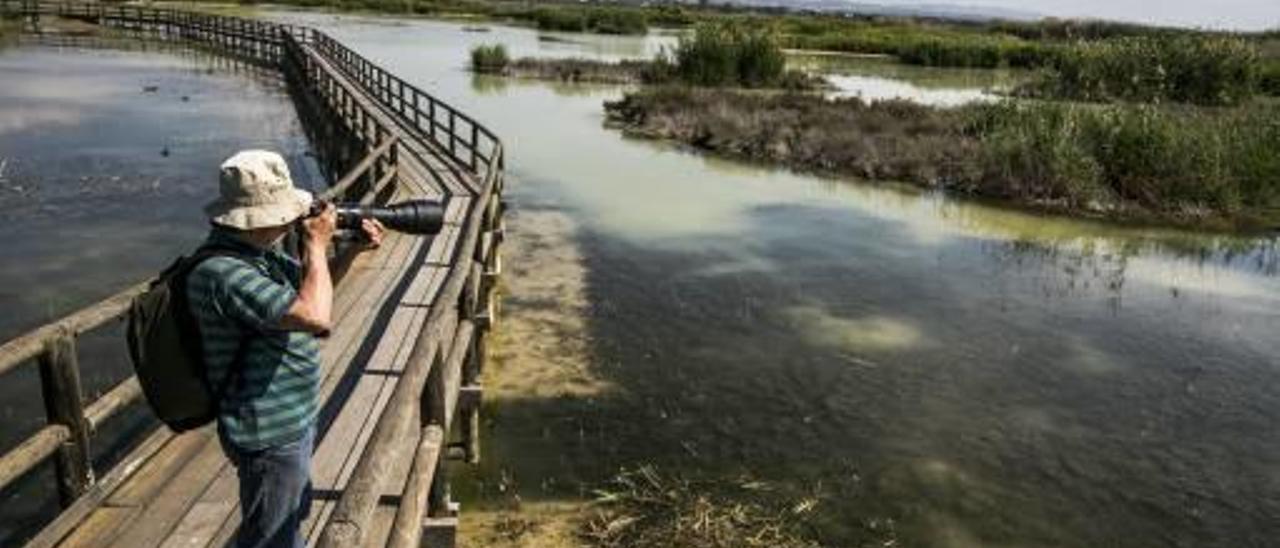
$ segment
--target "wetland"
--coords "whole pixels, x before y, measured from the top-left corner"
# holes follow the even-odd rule
[[[602,104],[635,90],[622,86],[516,80],[470,73],[467,53],[475,46],[500,41],[517,57],[649,60],[672,36],[555,35],[498,24],[479,34],[456,22],[264,10],[263,17],[315,26],[485,123],[504,139],[509,155],[511,215],[504,260],[502,319],[487,376],[483,464],[451,470],[462,507],[462,542],[468,546],[562,546],[661,541],[686,516],[741,504],[756,525],[786,519],[787,542],[833,546],[1264,546],[1278,536],[1280,398],[1272,388],[1280,382],[1280,265],[1275,238],[1110,223],[1018,210],[920,188],[736,162],[665,142],[634,139],[606,126]],[[286,150],[298,173],[309,173],[305,141],[280,88],[245,75],[225,75],[198,57],[25,47],[0,51],[0,70],[44,86],[0,94],[0,129],[0,153],[20,168],[6,179],[5,221],[20,231],[4,262],[11,334],[83,305],[155,270],[203,234],[198,207],[216,191],[207,173],[223,156],[247,143]],[[984,93],[992,74],[903,72],[878,62],[840,67],[848,94]],[[648,513],[607,500],[645,479],[689,493]],[[132,108],[159,112],[147,123],[137,124]]]

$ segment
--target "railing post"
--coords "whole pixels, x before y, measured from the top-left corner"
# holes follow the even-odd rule
[[[65,425],[71,432],[70,438],[58,451],[55,459],[60,501],[65,508],[88,490],[94,481],[89,444],[89,429],[84,410],[74,336],[65,332],[47,341],[46,350],[39,360],[43,398],[49,423]]]

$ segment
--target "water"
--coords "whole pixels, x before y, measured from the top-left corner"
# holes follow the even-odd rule
[[[827,95],[834,97],[860,97],[867,101],[902,99],[935,106],[950,107],[976,102],[988,102],[998,100],[1001,93],[1008,92],[1030,76],[1027,71],[950,68],[929,68],[902,64],[888,58],[851,55],[794,53],[787,58],[789,68],[820,73],[836,88]]]
[[[4,257],[0,272],[0,339],[6,340],[108,296],[160,270],[177,255],[193,248],[208,230],[200,208],[217,195],[216,168],[223,159],[240,148],[266,147],[286,153],[301,184],[319,183],[313,163],[305,155],[307,143],[282,83],[255,70],[201,53],[135,44],[130,50],[47,46],[30,42],[0,50],[0,222],[5,229]],[[0,495],[0,544],[12,543],[34,529],[53,510],[52,475],[48,466]],[[4,377],[0,390],[4,427],[0,429],[0,447],[9,448],[44,424],[36,368],[25,367]],[[79,339],[83,384],[90,400],[125,378],[130,371],[119,324]],[[110,422],[94,443],[101,471],[128,446],[120,438],[149,424],[145,412],[135,409]]]
[[[574,539],[563,518],[619,469],[653,464],[665,472],[724,481],[757,478],[781,498],[814,497],[813,530],[827,545],[848,546],[893,541],[906,546],[1267,546],[1280,532],[1280,440],[1273,426],[1280,420],[1277,257],[1274,242],[1051,218],[902,188],[820,178],[705,158],[668,145],[631,140],[603,127],[602,101],[619,97],[622,87],[564,85],[474,77],[464,70],[470,46],[502,42],[516,55],[645,57],[656,40],[570,35],[574,42],[540,40],[536,31],[495,26],[487,33],[465,32],[460,24],[282,12],[270,16],[315,25],[491,126],[508,145],[512,210],[505,258],[504,309],[486,385],[485,461],[480,469],[454,477],[466,534],[497,545],[528,545],[539,539]]]

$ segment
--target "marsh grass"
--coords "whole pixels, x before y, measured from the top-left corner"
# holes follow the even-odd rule
[[[698,481],[663,473],[652,467],[643,467],[619,474],[611,484],[599,491],[591,516],[580,529],[580,536],[591,545],[606,548],[807,548],[820,546],[810,531],[809,523],[821,501],[819,497],[811,496],[792,499],[778,493],[767,483],[744,478],[733,481]]]
[[[1168,38],[1135,37],[1081,44],[1059,50],[1045,76],[1023,91],[1032,95],[1052,98],[1091,101],[1177,102],[1216,106],[1238,105],[1250,100],[1260,89],[1261,61],[1257,47],[1253,43],[1234,37],[1200,37],[1185,35]]]
[[[1011,102],[944,109],[897,101],[868,103],[856,98],[830,101],[814,96],[791,94],[769,96],[721,91],[666,88],[636,92],[606,106],[609,120],[629,133],[650,138],[671,139],[723,155],[814,171],[904,182],[1006,200],[1025,205],[1119,219],[1152,220],[1177,224],[1246,229],[1275,226],[1280,218],[1280,106],[1266,103],[1231,109],[1126,104],[1106,105]]]
[[[500,44],[492,45],[479,45],[472,48],[470,53],[472,70],[478,73],[503,73],[507,68],[510,63],[510,58],[504,45]]]
[[[540,30],[572,32],[591,32],[605,34],[645,34],[648,29],[648,18],[645,12],[638,9],[622,7],[584,7],[568,5],[569,6],[540,7],[528,12],[512,11],[505,14],[512,17],[532,20]]]
[[[786,59],[772,32],[766,28],[749,29],[726,25],[703,25],[691,34],[681,38],[677,47],[659,54],[651,61],[628,60],[612,62],[583,59],[547,59],[527,58],[511,61],[500,46],[481,46],[471,50],[472,70],[482,73],[495,73],[518,77],[547,79],[571,82],[667,84],[682,83],[696,86],[786,89],[799,91],[820,89],[828,85],[821,77],[785,69]]]
[[[724,23],[698,25],[693,33],[682,37],[674,50],[665,52],[654,60],[655,80],[673,80],[695,86],[720,87],[811,89],[821,86],[820,80],[798,72],[786,70],[786,59],[775,31],[772,27]],[[662,78],[664,72],[670,77]]]
[[[1272,96],[1280,97],[1280,59],[1269,59],[1259,68],[1258,83],[1259,91],[1264,94]]]

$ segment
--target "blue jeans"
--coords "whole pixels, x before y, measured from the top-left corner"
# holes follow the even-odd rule
[[[311,497],[310,466],[314,445],[315,427],[311,426],[300,440],[283,445],[254,451],[242,450],[223,438],[222,447],[237,468],[242,521],[238,535],[237,547],[242,548],[301,548],[306,545],[298,529],[310,511]]]

